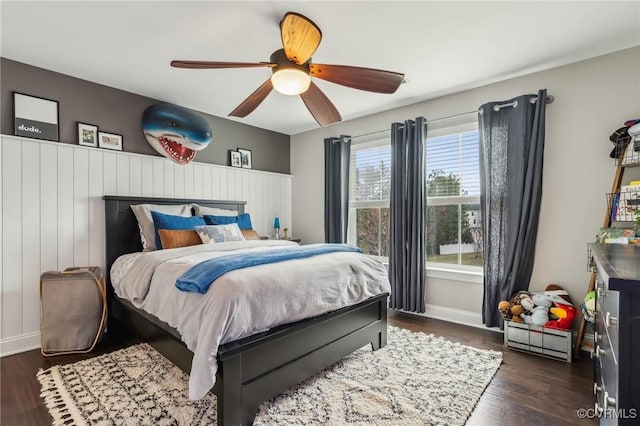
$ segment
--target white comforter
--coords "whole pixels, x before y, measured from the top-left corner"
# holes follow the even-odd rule
[[[175,287],[175,280],[195,263],[209,258],[247,251],[264,250],[296,243],[280,240],[231,242],[202,245],[122,256],[113,264],[111,277],[116,294],[167,323],[179,331],[183,341],[194,354],[189,384],[189,399],[201,399],[214,386],[217,367],[216,353],[219,345],[267,330],[272,327],[315,316],[363,301],[373,296],[390,291],[387,271],[381,263],[363,254],[346,252],[340,252],[235,270],[220,277],[213,283],[206,294],[183,292]]]

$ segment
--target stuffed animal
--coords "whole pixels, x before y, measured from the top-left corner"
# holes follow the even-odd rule
[[[555,296],[550,296],[544,293],[537,293],[532,295],[530,299],[522,299],[522,307],[530,311],[530,314],[526,313],[522,314],[521,317],[525,323],[543,326],[549,322],[550,318],[549,319],[550,308],[553,304],[552,300]]]
[[[545,326],[549,321],[549,308],[545,306],[536,306],[531,312],[531,314],[522,314],[521,317],[525,323],[530,324],[541,326]]]
[[[523,322],[521,315],[524,313],[529,313],[529,311],[525,311],[522,306],[521,303],[522,300],[531,298],[531,294],[526,291],[518,291],[511,297],[509,301],[504,300],[499,302],[498,306],[498,310],[502,316],[503,320],[508,321]]]
[[[511,312],[511,306],[509,302],[504,300],[499,302],[498,306],[498,310],[502,316],[503,320],[511,320],[513,316]]]
[[[558,296],[554,300],[555,302],[564,303],[569,305],[573,305],[572,300],[567,291],[560,286],[556,284],[550,284],[546,286],[544,293],[549,296]],[[558,299],[562,299],[565,301],[560,300]]]
[[[509,301],[510,305],[513,306],[517,305],[521,305],[522,300],[526,298],[531,298],[531,293],[527,292],[529,291],[519,291],[513,294]]]
[[[524,295],[521,297],[520,304],[523,309],[523,313],[527,315],[531,314],[532,311],[535,306],[535,302],[533,300],[533,296],[529,295]]]
[[[519,305],[514,305],[516,306],[512,306],[510,310],[513,316],[512,320],[516,322],[523,322],[521,316],[524,312],[523,306]]]
[[[576,309],[572,305],[570,296],[563,288],[556,284],[551,284],[546,287],[544,292],[532,294],[527,291],[517,291],[508,301],[504,300],[498,304],[498,309],[503,319],[506,320],[560,329],[571,329],[576,313]]]
[[[548,310],[559,319],[551,321],[549,321],[545,324],[545,327],[561,329],[566,330],[572,330],[572,325],[576,315],[576,308],[573,306],[556,302],[553,307]]]
[[[594,290],[587,293],[584,299],[584,303],[580,307],[582,311],[585,320],[591,323],[595,323],[595,299],[596,295]]]
[[[502,318],[506,321],[523,322],[520,316],[523,312],[522,306],[519,305],[511,306],[508,301],[501,301],[498,305],[498,309],[501,314]]]
[[[532,301],[535,306],[543,306],[547,308],[548,310],[552,305],[553,307],[553,298],[543,293],[537,293],[532,296]]]

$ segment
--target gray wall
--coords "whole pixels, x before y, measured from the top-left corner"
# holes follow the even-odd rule
[[[117,133],[123,135],[124,151],[157,156],[160,156],[147,142],[141,130],[141,119],[143,111],[149,106],[162,101],[105,86],[0,57],[0,83],[1,133],[13,135],[13,91],[55,100],[59,102],[60,132],[60,141],[64,143],[77,144],[77,134],[76,121],[97,125],[103,131]],[[210,123],[213,130],[213,141],[207,148],[197,153],[195,161],[223,165],[228,165],[228,150],[240,147],[252,150],[253,169],[290,174],[290,136],[254,127],[200,112]]]
[[[292,203],[293,221],[297,236],[309,243],[323,241],[323,138],[343,134],[354,136],[388,128],[392,122],[423,116],[432,119],[475,110],[485,102],[505,100],[546,87],[556,100],[547,107],[542,202],[533,274],[529,290],[537,291],[552,283],[560,284],[568,290],[574,302],[579,304],[585,295],[589,278],[587,270],[587,243],[592,242],[602,224],[606,206],[605,193],[610,192],[616,165],[608,156],[613,146],[608,137],[627,120],[640,117],[640,46],[587,60],[481,87],[292,136],[291,142],[293,183]],[[426,304],[480,313],[482,304],[482,284],[438,278],[429,278]],[[623,184],[636,179],[640,168],[630,168],[625,173]]]

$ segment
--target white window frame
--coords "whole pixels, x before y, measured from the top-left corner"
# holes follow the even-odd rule
[[[426,268],[427,270],[426,275],[430,277],[477,283],[483,284],[483,267],[466,265],[431,262],[426,261]],[[462,196],[449,196],[427,197],[427,206],[440,206],[453,205],[457,206],[465,204],[480,204],[480,196]],[[441,127],[433,130],[429,129],[427,137],[429,138],[462,133],[478,130],[478,121],[470,121],[465,123],[449,126]],[[460,225],[461,221],[459,220],[459,227],[458,231],[459,235],[458,241],[461,240],[461,230]],[[461,255],[459,250],[458,256]]]
[[[426,262],[426,276],[436,278],[483,284],[483,267],[465,265],[430,262]],[[349,208],[347,241],[353,244],[357,241],[356,208],[390,208],[389,200],[376,200],[356,201],[349,199]],[[428,197],[427,206],[471,204],[480,204],[480,195],[473,196],[460,196]],[[430,138],[452,134],[478,130],[478,125],[477,121],[432,129],[429,129],[428,138]],[[352,151],[387,146],[391,144],[388,136],[370,141],[352,144]],[[356,177],[355,167],[350,167],[349,182],[353,182]],[[388,265],[388,256],[369,255],[375,258]]]
[[[390,208],[390,200],[370,200],[358,201],[349,199],[348,221],[347,238],[347,242],[351,244],[355,244],[357,239],[357,231],[356,210],[359,208]],[[387,146],[390,146],[390,140],[388,134],[385,138],[372,140],[367,142],[355,143],[352,142],[351,150],[354,151]],[[349,182],[353,182],[356,177],[356,172],[355,167],[350,167],[349,174]],[[368,255],[377,259],[386,264],[388,264],[388,256]]]

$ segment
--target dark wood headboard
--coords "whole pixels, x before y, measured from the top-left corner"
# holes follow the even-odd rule
[[[236,210],[243,214],[246,202],[241,201],[184,199],[138,197],[118,196],[102,196],[105,203],[105,221],[107,270],[105,272],[107,277],[114,261],[120,256],[124,254],[142,251],[142,247],[137,220],[130,206],[137,204],[183,204],[194,203],[208,207]]]

